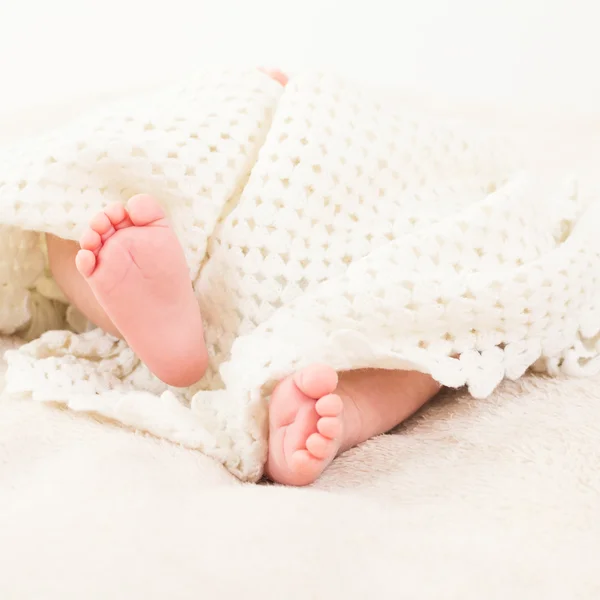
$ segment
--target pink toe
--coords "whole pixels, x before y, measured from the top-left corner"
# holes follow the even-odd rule
[[[335,417],[341,414],[343,407],[343,403],[340,397],[336,394],[329,394],[319,399],[316,403],[315,408],[317,413],[322,417]]]
[[[316,459],[325,459],[333,453],[334,447],[332,440],[326,438],[322,435],[318,433],[314,433],[307,439],[306,444],[307,449]]]
[[[148,225],[165,217],[164,212],[160,205],[153,197],[146,194],[139,194],[131,198],[127,204],[127,209],[130,218],[134,225],[139,226],[143,226]]]
[[[103,236],[110,232],[114,230],[113,226],[108,216],[103,212],[96,214],[90,222],[90,228],[96,232],[101,236]]]
[[[77,269],[83,277],[89,277],[93,272],[95,268],[96,264],[96,257],[94,253],[90,250],[86,249],[82,249],[77,253],[75,261]]]
[[[324,365],[313,365],[296,373],[294,377],[294,381],[298,387],[303,393],[312,398],[320,398],[333,392],[337,386],[338,380],[337,373],[331,367]]]
[[[95,253],[100,249],[102,242],[100,234],[96,231],[89,228],[85,230],[80,239],[80,246],[82,249],[91,251]]]
[[[104,212],[112,224],[115,229],[119,228],[118,226],[127,220],[127,213],[124,206],[118,202],[114,202],[109,205],[105,208]]]
[[[263,72],[276,81],[285,87],[288,83],[289,79],[286,74],[277,69],[267,68],[260,68],[259,70]]]
[[[298,481],[297,485],[305,485],[314,481],[320,474],[324,467],[322,459],[315,458],[308,450],[297,450],[292,456],[290,460],[290,466],[295,473]]]
[[[325,437],[331,440],[336,439],[341,439],[342,433],[342,420],[338,417],[322,417],[317,423],[317,428],[320,434]]]

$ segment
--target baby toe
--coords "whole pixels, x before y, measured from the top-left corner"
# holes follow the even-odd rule
[[[144,226],[149,225],[164,218],[165,214],[158,201],[151,196],[146,194],[138,194],[130,199],[127,204],[127,210],[132,223],[137,226]]]
[[[286,74],[278,69],[269,68],[265,68],[261,67],[259,70],[266,74],[274,80],[280,84],[285,87],[288,83],[289,79]]]
[[[85,250],[91,251],[95,254],[99,251],[102,241],[101,237],[99,233],[93,229],[89,228],[85,230],[80,239],[80,247]]]
[[[315,407],[316,412],[322,417],[334,417],[340,415],[343,409],[343,403],[340,397],[336,394],[330,394],[321,398],[316,402]]]
[[[308,367],[298,372],[294,376],[294,380],[298,388],[306,395],[315,399],[320,398],[330,393],[337,387],[338,381],[337,373],[331,367],[324,365],[317,364]]]
[[[323,460],[315,457],[307,450],[296,450],[290,458],[289,464],[294,474],[294,479],[296,479],[295,485],[303,485],[313,482],[323,469]]]
[[[307,439],[306,444],[307,449],[315,458],[324,459],[328,457],[332,452],[332,448],[333,444],[331,440],[324,437],[319,433],[314,433]]]
[[[118,202],[114,202],[109,205],[105,208],[104,213],[115,228],[116,229],[118,228],[128,221],[128,216],[124,206]]]
[[[115,231],[112,223],[107,215],[103,211],[91,219],[90,224],[90,228],[101,236],[103,237],[108,235]]]
[[[77,254],[75,260],[76,266],[81,275],[86,278],[90,276],[94,272],[96,265],[96,257],[94,253],[90,250],[82,249]]]
[[[317,423],[317,429],[320,434],[326,438],[331,440],[336,439],[340,439],[342,434],[342,420],[338,417],[322,417]]]

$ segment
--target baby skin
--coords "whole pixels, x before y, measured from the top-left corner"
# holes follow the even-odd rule
[[[183,251],[158,202],[150,196],[140,195],[130,198],[127,207],[114,203],[92,219],[79,244],[49,236],[47,240],[50,265],[55,279],[67,297],[89,320],[109,333],[125,340],[153,373],[167,384],[180,387],[189,386],[201,379],[207,367],[208,357],[204,340],[201,315],[191,284]],[[269,409],[269,444],[266,473],[274,482],[299,486],[313,483],[339,454],[375,436],[390,430],[414,413],[439,391],[440,385],[427,375],[415,372],[370,369],[338,373],[326,365],[313,365],[286,378],[278,384],[271,395]],[[279,71],[268,71],[269,75],[284,86],[287,80]]]

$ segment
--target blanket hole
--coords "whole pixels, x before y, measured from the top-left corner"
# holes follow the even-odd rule
[[[132,157],[147,158],[147,154],[146,153],[143,149],[138,147],[134,147],[133,149],[132,147],[131,155]]]

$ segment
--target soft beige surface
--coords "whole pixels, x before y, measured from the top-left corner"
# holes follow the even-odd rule
[[[474,401],[461,394],[438,401],[395,435],[383,436],[343,456],[310,490],[241,485],[221,467],[197,453],[54,408],[27,401],[0,399],[0,599],[53,599],[212,598],[300,599],[319,598],[495,599],[499,598],[590,599],[600,597],[597,558],[600,554],[600,379],[562,381],[530,379],[504,387],[489,400]]]

